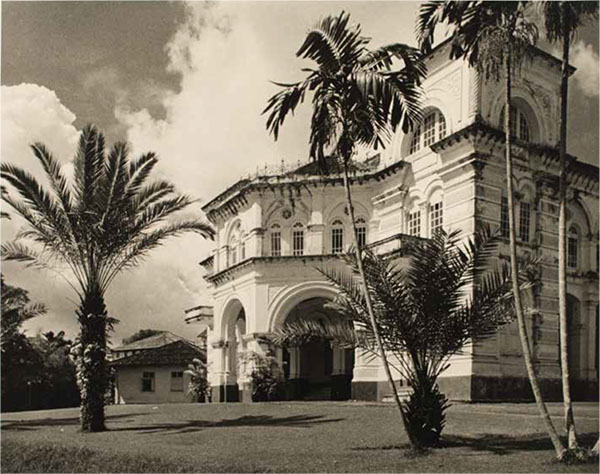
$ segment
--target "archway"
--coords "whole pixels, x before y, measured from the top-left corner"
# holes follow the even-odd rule
[[[349,399],[351,395],[351,383],[354,364],[354,350],[340,347],[332,341],[320,340],[315,339],[300,346],[282,348],[282,358],[287,387],[287,394],[289,399],[315,400],[342,400]],[[312,297],[301,301],[292,308],[285,318],[284,324],[302,321],[320,321],[325,323],[337,320],[343,317],[327,306],[329,299],[322,297]]]
[[[246,367],[243,357],[246,350],[246,342],[244,338],[246,331],[246,315],[244,307],[239,299],[232,299],[226,305],[223,312],[222,325],[222,332],[224,339],[222,347],[221,372],[220,389],[217,395],[219,401],[224,401],[231,402],[240,400],[244,386],[247,382]]]

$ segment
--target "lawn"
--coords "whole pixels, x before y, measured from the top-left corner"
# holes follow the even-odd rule
[[[553,462],[553,450],[545,435],[534,404],[455,404],[449,411],[443,438],[445,447],[418,456],[409,449],[395,407],[390,404],[347,402],[286,403],[201,405],[197,404],[143,405],[108,406],[108,432],[85,434],[78,432],[78,409],[2,414],[2,472],[9,472],[195,472],[598,472],[598,464],[567,466]],[[587,442],[593,444],[598,435],[598,404],[576,404],[575,411],[578,431]],[[561,404],[551,404],[549,409],[560,427]]]

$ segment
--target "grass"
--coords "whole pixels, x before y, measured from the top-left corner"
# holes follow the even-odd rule
[[[442,447],[421,456],[410,450],[395,407],[390,404],[347,402],[286,403],[207,405],[187,404],[110,406],[107,411],[109,432],[84,434],[78,431],[78,409],[2,414],[2,472],[598,472],[598,464],[566,466],[553,461],[554,454],[533,404],[455,404],[449,411]],[[598,404],[575,404],[576,424],[583,440],[592,445],[598,437]],[[560,427],[561,404],[551,404],[550,411]]]

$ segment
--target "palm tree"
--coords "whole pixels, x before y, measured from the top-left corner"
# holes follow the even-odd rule
[[[487,79],[491,77],[497,80],[503,76],[505,89],[504,123],[505,139],[506,172],[509,226],[509,240],[511,269],[518,327],[526,368],[535,400],[556,452],[557,457],[561,459],[565,456],[565,449],[554,427],[542,398],[538,379],[532,359],[523,308],[522,299],[517,277],[518,273],[517,260],[511,146],[511,82],[521,63],[528,55],[537,38],[537,28],[526,20],[525,14],[526,2],[521,1],[503,2],[492,2],[472,1],[464,2],[432,1],[421,4],[417,25],[417,36],[421,47],[424,52],[431,50],[435,28],[438,24],[446,22],[453,28],[451,58],[463,57]]]
[[[409,382],[412,389],[409,400],[402,406],[403,419],[411,443],[417,448],[437,446],[445,421],[445,411],[449,405],[447,399],[438,390],[437,379],[449,366],[451,357],[459,352],[471,340],[478,342],[496,333],[498,327],[513,320],[514,316],[510,269],[507,264],[501,267],[493,267],[499,238],[498,234],[483,228],[464,244],[459,246],[460,237],[457,231],[447,234],[443,231],[436,232],[432,238],[415,243],[410,248],[410,259],[406,265],[400,265],[393,255],[378,255],[365,250],[364,269],[384,348],[394,356],[394,368]],[[299,345],[317,337],[334,340],[343,346],[357,347],[375,356],[379,355],[374,346],[374,338],[365,297],[355,277],[359,272],[356,255],[348,254],[346,258],[353,273],[331,269],[322,269],[322,273],[335,285],[339,295],[331,306],[343,317],[336,323],[326,323],[314,320],[295,322],[284,325],[273,338],[279,344]],[[530,285],[523,272],[530,267],[523,267],[520,277],[523,287]]]
[[[379,335],[362,267],[361,248],[357,238],[355,218],[350,187],[349,168],[358,146],[377,147],[384,146],[399,125],[406,131],[421,119],[419,84],[427,72],[417,50],[404,44],[392,44],[372,51],[367,49],[369,39],[362,36],[360,26],[349,26],[349,14],[342,12],[338,17],[329,16],[320,21],[309,33],[296,55],[314,61],[317,69],[303,69],[309,74],[305,80],[291,84],[276,84],[285,88],[270,99],[264,113],[268,113],[267,128],[277,140],[280,127],[286,118],[304,99],[307,93],[313,93],[313,108],[310,139],[310,157],[317,162],[322,170],[328,170],[326,152],[330,152],[337,158],[342,169],[348,211],[353,230],[353,239],[357,262],[375,339],[392,393],[399,409],[401,404],[388,364]],[[401,60],[404,66],[402,70],[391,71],[394,58]]]
[[[560,160],[559,183],[559,226],[558,245],[559,265],[558,269],[559,299],[560,354],[562,380],[563,400],[565,415],[565,426],[568,436],[568,449],[574,452],[577,448],[577,439],[570,392],[568,344],[567,299],[567,284],[566,273],[567,269],[566,252],[566,218],[567,196],[567,107],[568,91],[570,42],[576,31],[587,19],[598,18],[598,2],[545,1],[540,5],[545,22],[546,36],[550,42],[562,42],[561,93],[561,106],[559,148]]]
[[[105,429],[104,396],[107,385],[106,345],[107,331],[115,320],[109,317],[105,305],[105,294],[110,284],[120,272],[137,264],[167,238],[187,232],[195,232],[206,238],[213,236],[211,226],[196,219],[165,221],[174,214],[192,204],[191,198],[176,193],[173,185],[166,181],[147,182],[158,159],[153,152],[134,160],[129,160],[127,144],[117,143],[106,154],[103,135],[92,125],[82,131],[74,163],[74,178],[69,181],[60,165],[42,143],[35,143],[31,148],[45,171],[51,190],[45,189],[33,175],[11,164],[1,163],[0,176],[16,190],[20,197],[4,196],[5,200],[26,223],[26,227],[14,242],[1,245],[4,259],[24,262],[29,267],[52,270],[65,279],[80,298],[76,314],[80,327],[77,377],[81,393],[81,430],[86,431],[100,431]],[[64,269],[73,278],[67,279]]]

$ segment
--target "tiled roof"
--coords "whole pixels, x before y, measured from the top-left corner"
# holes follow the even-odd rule
[[[204,361],[206,360],[206,355],[205,350],[187,341],[181,339],[157,348],[145,350],[127,357],[121,358],[111,362],[111,366],[144,366],[169,365],[186,366],[191,363],[194,358],[198,358]]]
[[[168,331],[162,331],[161,333],[136,341],[132,343],[119,346],[112,349],[112,351],[126,351],[156,348],[184,339],[180,336],[178,336]]]

